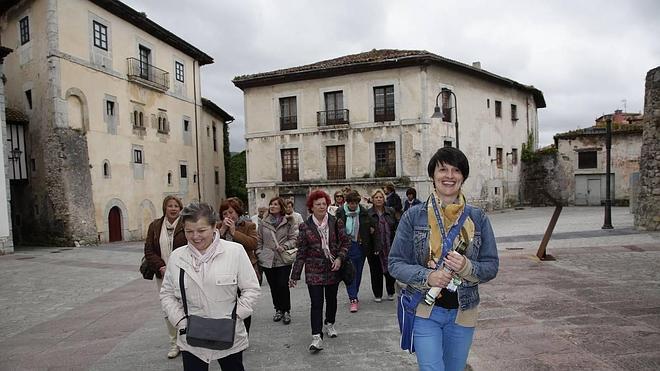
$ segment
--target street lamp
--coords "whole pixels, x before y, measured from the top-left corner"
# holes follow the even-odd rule
[[[430,118],[443,118],[442,110],[438,103],[439,97],[443,94],[451,94],[454,98],[455,120],[455,134],[456,148],[459,149],[459,126],[457,104],[457,99],[455,93],[450,89],[445,87],[441,89],[441,91],[436,97],[436,103],[433,114]]]

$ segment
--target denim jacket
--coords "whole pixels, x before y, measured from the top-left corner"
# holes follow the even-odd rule
[[[430,230],[427,211],[428,201],[410,208],[401,218],[388,260],[388,267],[390,274],[398,280],[417,290],[425,291],[429,288],[426,284],[429,275],[433,270],[427,267],[428,256],[429,252],[428,241]],[[495,277],[498,270],[499,262],[495,238],[489,219],[481,209],[471,206],[469,215],[475,226],[475,232],[473,240],[464,255],[469,261],[465,266],[470,270],[462,273],[463,282],[458,288],[459,309],[464,310],[472,309],[479,304],[478,284],[489,281]]]

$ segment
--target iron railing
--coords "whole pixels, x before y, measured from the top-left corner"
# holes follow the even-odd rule
[[[349,124],[349,109],[342,109],[338,110],[317,111],[317,118],[318,126],[328,126],[345,124]]]
[[[170,84],[169,77],[169,73],[150,64],[133,57],[127,58],[128,66],[128,71],[127,76],[129,80],[139,82],[156,89],[165,91],[169,89]]]
[[[284,116],[280,117],[280,130],[293,130],[297,129],[297,116]]]

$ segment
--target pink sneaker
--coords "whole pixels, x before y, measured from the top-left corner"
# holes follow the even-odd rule
[[[352,299],[350,303],[350,312],[353,313],[357,312],[359,308],[358,301],[357,299]]]

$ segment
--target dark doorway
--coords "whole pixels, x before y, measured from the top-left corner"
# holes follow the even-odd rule
[[[122,241],[122,235],[121,214],[121,210],[116,206],[111,208],[108,217],[109,238],[109,242]]]

